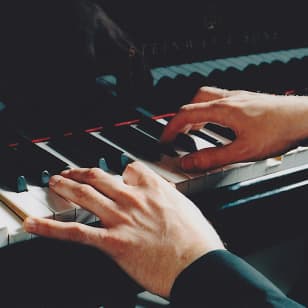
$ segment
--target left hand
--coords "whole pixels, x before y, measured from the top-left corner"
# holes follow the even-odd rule
[[[48,219],[27,218],[24,223],[26,231],[40,235],[65,240],[76,241],[85,244],[94,246],[106,253],[137,282],[149,291],[165,297],[169,296],[174,282],[179,273],[196,259],[213,250],[225,248],[214,229],[194,204],[171,185],[143,164],[138,161],[127,166],[122,176],[123,181],[97,168],[87,169],[73,169],[62,172],[62,176],[53,176],[50,181],[50,188],[63,197],[81,206],[97,215],[103,224],[102,228],[94,227],[74,222],[61,222]]]

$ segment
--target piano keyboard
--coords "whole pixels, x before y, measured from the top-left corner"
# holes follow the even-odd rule
[[[273,174],[289,173],[301,166],[308,164],[308,147],[300,146],[280,157],[271,158],[261,161],[235,164],[209,171],[197,173],[183,172],[179,167],[178,162],[180,157],[192,151],[208,147],[221,146],[230,142],[234,137],[231,132],[214,125],[209,124],[198,132],[191,132],[187,135],[181,134],[174,144],[167,147],[160,145],[158,141],[161,130],[168,120],[168,116],[153,117],[150,111],[140,109],[144,115],[128,124],[84,132],[74,133],[34,143],[23,141],[16,145],[0,149],[6,155],[7,161],[2,157],[0,164],[8,177],[8,181],[0,175],[0,247],[34,238],[22,229],[22,220],[27,216],[33,216],[46,217],[62,221],[76,221],[89,224],[97,222],[97,217],[78,206],[61,198],[50,191],[47,184],[50,176],[66,168],[83,167],[99,167],[110,173],[120,176],[127,163],[131,161],[140,160],[168,181],[174,183],[177,189],[188,196],[205,190],[226,186],[248,180]],[[308,49],[300,49],[262,55],[250,56],[217,60],[215,67],[212,63],[211,69],[220,68],[227,63],[248,63],[254,59],[256,63],[269,57],[286,61],[296,57],[301,58],[308,53]],[[202,72],[202,65],[196,63],[188,69],[186,65],[172,66],[170,71],[166,68],[157,68],[152,71],[157,82],[165,73],[173,77],[179,72],[189,74],[189,70],[197,71],[198,66]],[[105,76],[107,82],[113,82],[111,77]]]

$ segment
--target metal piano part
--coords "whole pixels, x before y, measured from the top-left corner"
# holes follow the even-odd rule
[[[263,63],[268,63],[270,64],[275,61],[280,61],[285,64],[294,59],[301,59],[306,56],[308,56],[308,48],[295,48],[293,49],[282,50],[241,56],[237,56],[211,60],[181,64],[177,65],[164,66],[154,67],[151,71],[154,78],[154,82],[156,85],[161,78],[166,77],[175,78],[180,74],[189,77],[193,73],[198,73],[201,75],[206,77],[210,75],[214,70],[225,71],[230,68],[235,68],[242,71],[250,65],[259,65]],[[97,79],[110,84],[115,84],[116,81],[114,75],[103,75]]]
[[[215,70],[225,71],[229,68],[233,67],[238,69],[242,71],[249,65],[258,65],[262,63],[270,63],[273,61],[282,61],[285,63],[293,58],[300,58],[308,54],[307,47],[302,49],[295,49],[287,51],[279,51],[268,53],[263,53],[256,55],[251,55],[235,57],[197,62],[182,64],[175,66],[175,65],[164,67],[159,67],[152,69],[153,78],[156,83],[163,77],[167,76],[168,77],[175,78],[178,74],[182,74],[185,76],[189,76],[193,73],[198,73],[204,76],[208,76]]]

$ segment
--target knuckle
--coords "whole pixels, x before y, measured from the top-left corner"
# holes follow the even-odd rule
[[[136,174],[137,170],[141,167],[140,166],[139,162],[134,161],[136,162],[132,162],[128,164],[127,164],[122,174],[122,176],[124,180],[126,179],[132,175]]]
[[[43,225],[39,225],[39,230],[38,230],[40,234],[41,232],[45,235],[44,236],[50,237],[52,235],[53,227],[52,229],[51,221],[47,220],[46,221]]]
[[[85,233],[83,231],[82,225],[78,223],[71,223],[68,229],[67,230],[67,236],[68,240],[74,241],[83,242],[85,237]]]
[[[208,88],[207,86],[203,86],[199,88],[196,93],[194,97],[194,99],[196,99],[200,96],[203,96],[204,95],[204,91],[205,93],[208,89]]]
[[[149,179],[148,183],[149,185],[147,186],[152,187],[150,188],[156,191],[159,191],[161,189],[162,185],[162,179],[158,177],[151,177],[153,178]]]
[[[143,167],[143,163],[139,161],[135,161],[127,165],[128,170],[138,171],[139,170]]]
[[[129,202],[134,202],[135,200],[136,199],[134,194],[132,194],[132,192],[125,190],[120,190],[118,193],[120,199],[125,200]]]
[[[143,162],[137,161],[135,161],[127,165],[123,173],[124,178],[125,177],[129,175],[131,175],[135,177],[142,177],[142,176],[147,178],[151,174],[149,169]]]
[[[93,190],[90,185],[85,184],[81,184],[76,187],[74,192],[77,198],[79,199],[83,199],[87,198],[87,197]]]
[[[98,179],[101,175],[102,174],[102,170],[99,168],[95,168],[97,167],[93,168],[88,169],[88,170],[85,175],[86,180],[90,180],[89,181]]]
[[[187,112],[191,110],[192,106],[191,104],[184,104],[186,105],[182,105],[179,109],[179,113],[182,114]]]

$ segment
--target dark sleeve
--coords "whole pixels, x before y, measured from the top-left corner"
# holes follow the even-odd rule
[[[172,289],[170,300],[173,308],[182,307],[188,307],[192,308],[199,307],[211,307],[209,308],[222,307],[250,308],[259,307],[278,307],[295,308],[304,307],[287,297],[265,277],[242,259],[231,253],[225,250],[216,250],[205,255],[196,261],[187,268],[178,276]]]

